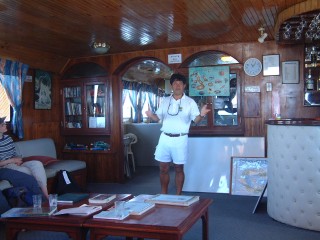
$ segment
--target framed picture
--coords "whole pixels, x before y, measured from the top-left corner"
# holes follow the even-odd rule
[[[264,55],[263,58],[263,76],[275,76],[280,75],[280,55],[278,54],[274,54],[276,55]]]
[[[282,62],[282,83],[285,84],[298,84],[299,82],[299,61],[297,60],[295,61],[288,61]]]
[[[231,181],[230,190],[230,194],[235,195],[260,196],[265,187],[267,180],[267,166],[268,162],[267,158],[255,157],[231,157],[231,164],[230,183]]]
[[[193,67],[189,68],[189,96],[217,96],[230,97],[230,66],[215,66],[213,67]]]
[[[35,109],[46,110],[51,109],[52,103],[52,81],[51,76],[48,72],[40,70],[36,70],[35,72],[34,91],[34,107]]]

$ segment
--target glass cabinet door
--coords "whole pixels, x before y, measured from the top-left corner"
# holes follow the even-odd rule
[[[68,87],[64,87],[63,89],[64,103],[64,127],[67,128],[81,128],[83,127],[82,116],[82,98],[81,87],[79,86],[72,86]]]
[[[106,126],[106,94],[106,88],[105,84],[101,83],[97,84],[87,84],[85,88],[86,96],[86,102],[87,128],[105,128]]]

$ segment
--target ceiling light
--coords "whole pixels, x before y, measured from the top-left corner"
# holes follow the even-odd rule
[[[108,43],[102,42],[94,42],[92,46],[95,52],[99,54],[104,54],[108,52],[110,48],[110,45],[106,44]]]
[[[263,31],[265,30],[264,27],[261,27],[257,30],[260,31],[260,37],[258,38],[258,42],[263,43],[266,38],[268,35],[268,34]]]
[[[226,56],[222,56],[221,59],[221,61],[225,62],[229,62],[233,60],[234,58],[230,56],[224,55]]]

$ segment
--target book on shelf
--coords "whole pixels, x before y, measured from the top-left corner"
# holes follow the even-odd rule
[[[93,216],[94,219],[101,219],[118,220],[122,220],[128,217],[130,214],[128,211],[124,211],[124,212],[121,217],[119,214],[117,214],[114,208],[111,209],[106,211],[102,211],[99,213]]]
[[[59,195],[57,201],[59,203],[68,204],[72,204],[76,202],[80,201],[89,197],[89,194],[87,193],[64,193],[66,194]]]
[[[199,196],[195,196],[179,195],[160,194],[159,194],[158,194],[145,200],[147,202],[149,202],[159,204],[173,205],[182,206],[189,206],[194,203],[198,201],[199,201]]]
[[[109,202],[115,199],[116,198],[116,194],[99,194],[97,195],[88,199],[89,203],[96,204],[104,204]]]
[[[2,214],[1,213],[1,218],[5,218],[24,217],[35,217],[46,216],[50,216],[58,209],[55,207],[48,207],[36,208],[30,207],[26,207],[24,208],[12,208],[10,209],[6,212]]]
[[[84,204],[78,207],[70,208],[61,209],[60,211],[54,213],[54,215],[63,215],[68,214],[72,215],[85,216],[89,215],[101,210],[102,208],[102,206],[95,206]]]

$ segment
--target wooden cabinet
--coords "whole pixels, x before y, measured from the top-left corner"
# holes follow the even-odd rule
[[[85,79],[69,80],[64,80],[61,88],[63,114],[62,119],[62,132],[66,135],[70,134],[73,135],[105,135],[110,134],[109,106],[108,95],[108,88],[106,78],[83,78]]]
[[[318,44],[307,44],[305,47],[304,71],[304,106],[320,106],[320,45]]]
[[[65,137],[65,141],[64,150],[101,151],[105,152],[110,150],[110,119],[108,95],[109,95],[107,78],[83,78],[81,79],[77,79],[63,80],[61,91],[62,101],[62,114],[61,129],[62,133]]]
[[[63,135],[64,143],[62,154],[64,159],[79,159],[85,161],[87,165],[87,178],[89,182],[113,182],[118,180],[117,171],[111,170],[115,167],[113,161],[116,150],[112,148],[110,116],[110,91],[108,77],[85,77],[87,78],[66,79],[62,79],[60,93],[62,100],[61,134]],[[108,168],[113,174],[107,174]]]

